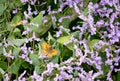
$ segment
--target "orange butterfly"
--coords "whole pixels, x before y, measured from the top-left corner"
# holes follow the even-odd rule
[[[58,54],[58,51],[50,46],[50,45],[45,42],[43,44],[42,42],[43,54],[44,54],[49,57],[51,57]]]

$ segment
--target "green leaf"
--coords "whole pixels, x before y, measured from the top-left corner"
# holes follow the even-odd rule
[[[88,44],[89,47],[92,51],[94,48],[94,44],[99,42],[101,40],[95,39],[94,39],[88,42]]]
[[[88,15],[88,8],[85,8],[83,12],[83,15],[86,16]]]
[[[38,75],[40,71],[40,67],[36,65],[35,67],[35,71]]]
[[[76,44],[72,42],[72,43],[67,44],[66,47],[71,50],[73,51],[74,49],[74,44]]]
[[[62,61],[64,61],[68,59],[73,56],[73,51],[68,49],[67,47],[64,47],[62,53],[61,51]]]
[[[40,30],[39,27],[40,26],[42,23],[42,19],[43,15],[41,11],[39,14],[39,15],[32,19],[30,23],[37,24],[38,26],[38,27],[34,26],[29,27],[35,32],[39,30]]]
[[[6,22],[6,27],[8,31],[12,31],[11,30],[13,27],[10,22]]]
[[[3,52],[3,46],[0,46],[0,54],[4,53]]]
[[[0,68],[3,68],[1,69],[6,70],[7,68],[7,62],[1,61],[0,62]]]
[[[1,68],[0,67],[0,72],[3,76],[5,73],[5,71]]]
[[[22,64],[22,66],[24,69],[28,69],[30,66],[31,65],[27,62],[25,60]]]
[[[53,40],[53,38],[50,32],[48,32],[48,41]]]
[[[65,19],[61,22],[63,23],[59,23],[65,28],[68,28],[71,21],[69,19]]]
[[[13,45],[20,46],[28,39],[10,39],[9,41],[8,39],[8,44]]]
[[[63,44],[68,41],[70,40],[70,35],[68,36],[64,36],[57,39],[57,43],[58,42],[62,44]],[[73,51],[74,49],[74,44],[76,43],[70,43],[66,45],[67,48]]]
[[[97,77],[98,79],[105,78],[107,74],[109,71],[110,67],[107,65],[102,65],[102,69],[104,74]]]
[[[52,23],[54,30],[57,26],[56,23],[52,18]]]
[[[21,50],[19,47],[15,47],[13,50],[13,55],[16,57],[18,57]]]
[[[60,54],[56,54],[58,55],[52,57],[51,60],[53,63],[58,63],[59,62],[59,58]]]
[[[75,70],[74,74],[73,72],[74,77],[77,77],[79,72],[76,70]]]
[[[15,5],[20,6],[18,7],[23,6],[22,2],[19,0],[14,0]]]
[[[16,36],[22,36],[21,33],[20,29],[19,28],[15,28],[13,32],[13,35]]]
[[[42,54],[42,48],[40,43],[38,44],[39,52],[38,50],[38,55]]]
[[[3,14],[7,7],[6,3],[2,3],[1,5],[0,3],[0,16]]]
[[[13,26],[17,26],[18,24],[21,20],[21,16],[19,15],[15,15],[12,20],[11,22]]]
[[[6,0],[0,0],[0,4],[2,4],[6,3]]]
[[[0,60],[2,61],[6,60],[6,55],[5,57],[2,53],[0,56]],[[1,49],[4,50],[6,48]]]
[[[117,81],[120,81],[120,70],[117,74]]]
[[[17,74],[18,74],[19,69],[23,61],[22,59],[19,58],[15,59],[15,60],[11,66],[10,67],[10,73]]]
[[[5,19],[5,17],[0,19],[0,23],[4,21]]]
[[[58,37],[57,42],[58,42],[62,44],[63,44],[68,41],[70,40],[70,36],[64,36],[59,38]]]
[[[40,61],[39,60],[38,55],[32,54],[30,54],[30,59],[32,60],[32,64],[36,66],[36,65],[39,66],[40,65]]]
[[[79,38],[79,35],[80,31],[76,31],[71,34],[74,38]]]

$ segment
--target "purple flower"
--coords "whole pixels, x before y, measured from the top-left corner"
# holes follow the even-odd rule
[[[64,16],[66,17],[62,17],[57,21],[62,22],[63,20],[64,19],[70,19],[70,16]]]
[[[31,26],[39,27],[39,25],[35,23],[30,23],[30,27]]]
[[[47,64],[47,70],[45,70],[42,74],[42,76],[46,75],[49,76],[52,72],[54,68],[58,68],[58,64],[54,64],[51,62]]]
[[[56,32],[56,37],[59,37],[62,33],[63,26],[58,27],[60,28],[59,31]]]
[[[114,21],[116,17],[117,19],[117,13],[112,13],[111,17],[110,18],[110,23],[111,25]]]
[[[109,59],[108,58],[105,62],[105,64],[110,65],[112,65],[113,60]]]
[[[14,55],[13,57],[12,52],[11,49],[8,54],[5,49],[4,47],[3,51],[3,55],[9,58],[14,59]]]
[[[55,16],[52,16],[52,20],[56,22],[57,20]]]
[[[44,10],[42,11],[41,11],[43,15],[45,14],[45,10]]]
[[[23,55],[19,56],[21,58],[25,60],[25,61],[30,63],[31,65],[32,63],[33,62],[29,59],[28,54],[21,54]]]
[[[28,50],[30,53],[31,54],[33,54],[33,49],[32,51],[31,47],[29,47]]]
[[[82,57],[83,55],[82,50],[77,47],[79,46],[75,45],[74,44],[75,54],[78,58],[79,56]]]
[[[104,23],[104,21],[103,20],[99,20],[96,24],[96,26],[101,27],[103,27]]]
[[[57,73],[56,76],[54,79],[54,81],[58,81],[59,77]]]
[[[28,52],[28,50],[26,49],[28,49],[25,43],[21,48],[22,52],[25,54],[29,53]]]
[[[14,14],[18,13],[17,12],[17,9],[16,9],[11,12]]]
[[[93,11],[94,11],[99,8],[99,5],[98,4],[94,4],[93,7]]]
[[[29,4],[28,6],[28,14],[29,16],[32,15],[31,8]]]
[[[51,6],[48,6],[48,11],[47,9],[49,15],[50,13],[51,15]]]
[[[22,3],[27,3],[29,1],[27,0],[21,0]]]
[[[19,81],[25,81],[27,80],[23,77],[26,73],[26,71],[24,71],[18,78]]]
[[[74,4],[73,4],[73,5],[76,12],[77,13],[80,15],[81,13],[80,14],[80,10],[75,2]]]
[[[72,75],[70,75],[67,73],[63,71],[60,71],[60,75],[59,78],[60,76],[59,80],[63,80],[68,79],[68,80],[72,79]]]
[[[114,69],[115,72],[119,72],[120,70],[120,69]]]
[[[112,81],[113,81],[111,77],[111,71],[110,69],[107,75],[107,79],[105,80]]]
[[[72,62],[74,58],[72,57],[61,63],[62,64],[68,64],[72,63]]]
[[[30,0],[31,5],[34,5],[36,2],[36,0]]]
[[[5,37],[3,40],[5,48],[6,46],[6,49],[9,45],[6,41]]]
[[[117,55],[120,53],[120,47],[118,47],[118,49],[114,51]],[[117,47],[116,46],[116,48],[117,48]]]
[[[54,0],[54,3],[57,4],[57,0]]]
[[[88,16],[87,22],[89,23],[91,35],[97,34],[96,33],[96,29],[94,25],[94,20],[92,16],[91,15],[90,13]]]
[[[34,73],[32,76],[31,75],[32,81],[36,80],[34,81],[43,81],[43,77],[39,75],[35,72]]]
[[[27,20],[23,20],[22,23],[24,26],[28,21]]]
[[[25,19],[29,19],[31,17],[26,13],[28,12],[24,12]]]
[[[98,77],[98,76],[103,74],[103,71],[99,71],[99,72],[93,74],[92,79],[94,79]]]
[[[42,59],[41,58],[43,59],[47,57],[46,55],[41,53],[38,58]]]
[[[40,41],[40,38],[37,38],[35,34],[35,32],[33,32],[33,34],[32,39],[38,42]]]
[[[5,77],[4,80],[5,81],[9,81],[10,79],[7,73],[3,76]]]
[[[107,0],[106,1],[106,2],[111,8],[113,5],[113,1]]]
[[[111,38],[110,41],[113,45],[115,42],[119,42],[119,38],[115,36]]]
[[[60,8],[58,8],[58,12],[61,12],[65,5],[63,3],[62,5],[61,3]]]
[[[106,0],[101,0],[100,3],[100,5],[104,6],[106,4]]]
[[[70,8],[73,7],[73,1],[71,0],[67,0],[64,4],[68,5]]]
[[[38,13],[38,11],[36,9],[33,13],[35,14],[33,15],[37,15]]]
[[[107,59],[108,58],[113,57],[111,53],[110,49],[106,48],[105,50],[106,54]]]

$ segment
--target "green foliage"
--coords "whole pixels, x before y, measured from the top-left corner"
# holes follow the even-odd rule
[[[13,54],[16,58],[20,56],[19,55],[20,51],[21,51],[19,47],[14,47],[13,52]]]
[[[70,36],[65,36],[58,38],[57,41],[62,44],[63,44],[68,41],[70,40]]]
[[[1,0],[0,3],[0,16],[3,14],[7,7],[6,0]]]
[[[7,70],[8,67],[6,62],[2,61],[0,61],[0,67],[2,72],[3,72],[2,69],[5,70]],[[4,66],[3,67],[3,65],[4,65]]]
[[[13,73],[14,74],[18,74],[18,72],[23,61],[24,60],[18,58],[16,59],[15,60],[10,67],[9,70],[11,74]]]
[[[5,73],[5,71],[4,70],[0,68],[0,72],[3,76]]]
[[[20,46],[28,39],[10,39],[9,41],[8,39],[8,43],[11,45],[14,45],[19,47]]]
[[[100,41],[101,40],[95,39],[91,40],[88,42],[89,49],[90,48],[92,51],[94,49],[94,45]]]
[[[36,66],[39,66],[40,64],[40,62],[38,58],[38,55],[32,54],[30,56],[31,61],[32,59],[32,64]]]
[[[36,15],[36,17],[32,19],[30,23],[32,23],[38,25],[38,27],[36,26],[31,26],[31,29],[35,32],[37,32],[41,29],[40,26],[42,23],[42,19],[43,15],[41,11],[38,15],[37,17]],[[43,31],[44,31],[44,30],[43,29]]]
[[[18,24],[21,20],[20,14],[18,14],[14,16],[11,22],[14,27],[18,25]]]

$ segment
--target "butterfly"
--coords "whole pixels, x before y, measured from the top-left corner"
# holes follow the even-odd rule
[[[43,54],[44,54],[49,57],[51,57],[58,54],[58,51],[50,46],[48,43],[44,42],[42,44]]]

